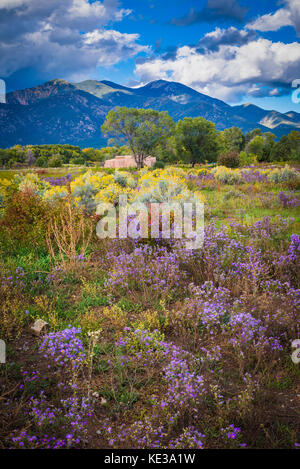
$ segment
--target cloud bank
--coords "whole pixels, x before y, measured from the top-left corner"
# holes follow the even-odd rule
[[[136,63],[136,73],[140,78],[142,82],[147,82],[158,78],[180,82],[192,87],[203,93],[231,102],[239,101],[243,95],[256,96],[273,96],[288,93],[292,81],[295,77],[300,76],[300,44],[296,42],[288,44],[255,37],[252,31],[242,30],[240,31],[234,28],[224,29],[218,29],[206,35],[194,46],[179,47],[171,56],[162,56],[153,58]]]
[[[46,78],[52,78],[56,76],[71,79],[79,74],[88,77],[98,66],[109,66],[132,57],[141,52],[148,52],[149,48],[138,43],[140,35],[122,33],[114,29],[107,28],[110,23],[120,21],[126,16],[130,14],[131,10],[120,8],[118,0],[107,0],[90,3],[86,0],[0,0],[0,75],[5,78],[20,70],[28,68],[36,69],[38,74]]]

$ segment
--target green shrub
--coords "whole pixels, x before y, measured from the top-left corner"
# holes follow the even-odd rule
[[[218,166],[217,168],[212,171],[216,180],[224,184],[234,185],[235,184],[239,184],[241,181],[241,175],[239,171],[236,171],[232,169],[227,168],[223,166]]]
[[[48,165],[50,168],[61,167],[63,163],[62,159],[60,155],[54,155],[49,159],[48,164]]]
[[[220,166],[224,166],[230,168],[236,168],[240,166],[240,160],[239,153],[236,151],[231,151],[231,152],[219,155],[218,160],[218,165]]]
[[[46,234],[49,218],[49,214],[51,210],[49,205],[33,192],[28,190],[15,193],[7,202],[3,211],[3,215],[1,219],[0,226],[1,242],[10,249],[14,250],[29,246],[33,248],[42,246],[46,246],[45,242]]]
[[[162,161],[156,161],[153,167],[153,169],[164,169],[165,167],[165,163]]]
[[[296,189],[300,187],[300,176],[298,172],[294,169],[286,165],[284,168],[280,169],[276,169],[270,172],[268,177],[270,181],[276,184],[286,184],[292,188]]]
[[[128,174],[124,172],[115,171],[114,176],[114,181],[122,187],[126,187],[127,183]]]
[[[72,164],[79,165],[84,165],[85,161],[83,157],[78,157],[70,159],[70,163]]]
[[[39,157],[38,159],[37,157],[36,164],[34,164],[38,167],[45,168],[48,166],[48,162],[46,157]]]
[[[253,154],[248,154],[244,151],[240,152],[240,166],[247,166],[255,164],[257,164],[257,157]]]

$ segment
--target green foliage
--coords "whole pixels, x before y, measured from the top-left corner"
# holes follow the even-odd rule
[[[292,131],[289,135],[284,135],[279,142],[275,143],[271,150],[270,155],[270,161],[287,161],[291,160],[296,161],[300,161],[300,132],[296,131]]]
[[[257,159],[255,155],[251,154],[247,154],[247,152],[246,151],[242,151],[241,153],[240,151],[240,166],[247,166],[258,163],[257,162]]]
[[[122,107],[117,107],[116,109],[109,112],[104,123],[101,128],[102,132],[106,135],[110,135],[119,142],[127,143],[129,146],[137,164],[138,168],[142,168],[146,157],[150,155],[159,144],[165,139],[169,137],[174,126],[174,122],[167,112],[161,112],[150,109],[138,109]]]
[[[236,127],[226,129],[219,134],[219,139],[220,149],[223,154],[229,153],[234,151],[239,152],[243,150],[245,145],[245,137],[243,133],[240,128]]]
[[[130,148],[126,145],[122,145],[124,146],[111,146],[105,147],[98,149],[90,148],[86,148],[82,150],[82,154],[83,154],[85,160],[95,162],[103,162],[107,159],[109,159],[113,158],[117,155],[124,155],[129,154],[131,153]]]
[[[254,155],[258,161],[269,161],[273,158],[271,156],[273,149],[276,145],[275,141],[276,137],[273,133],[269,132],[262,133],[260,132],[259,134],[254,136],[248,143],[246,147],[246,153],[249,155]]]
[[[292,168],[286,165],[283,169],[274,169],[269,175],[269,180],[275,184],[286,184],[291,185],[292,188],[299,188],[300,182],[300,177],[298,172]]]
[[[219,166],[214,170],[213,170],[216,180],[224,184],[234,185],[235,184],[239,184],[241,180],[241,176],[239,171],[235,171],[231,169],[227,168],[223,166]]]
[[[50,206],[39,197],[32,192],[28,191],[21,191],[13,195],[7,202],[0,223],[2,236],[1,237],[1,244],[10,250],[20,249],[29,245],[33,247],[38,247],[45,246],[46,231],[48,226],[49,216],[51,210]]]
[[[38,167],[45,168],[48,166],[48,161],[46,157],[44,156],[39,156],[41,157],[37,158],[36,162],[36,166]]]
[[[260,128],[256,128],[258,129],[254,129],[246,134],[245,137],[245,143],[248,144],[251,140],[257,136],[261,136],[262,134],[262,132]]]
[[[216,161],[218,148],[217,133],[215,124],[200,117],[194,118],[187,117],[177,123],[176,130],[176,141],[179,155],[194,166],[197,163],[211,162]]]
[[[179,159],[177,150],[175,132],[173,135],[173,132],[170,136],[159,143],[154,150],[153,155],[154,156],[156,157],[158,161],[161,161],[170,163],[174,162],[178,162]]]
[[[84,157],[76,157],[71,159],[70,160],[70,164],[80,165],[84,165],[85,161]],[[50,160],[49,163],[50,165]]]
[[[153,167],[155,169],[164,169],[165,165],[166,164],[162,161],[157,160]]]
[[[30,145],[22,147],[21,145],[17,145],[11,148],[5,149],[0,149],[0,166],[5,167],[13,167],[17,165],[44,167],[48,167],[48,162],[54,154],[60,156],[62,163],[66,164],[70,162],[71,159],[84,158],[83,152],[81,150],[79,146],[52,144],[50,145]]]
[[[60,155],[54,155],[49,159],[48,164],[48,166],[52,168],[59,167],[61,167],[63,163],[62,159]]]
[[[246,152],[249,154],[253,154],[257,156],[258,160],[258,161],[262,161],[265,143],[263,136],[256,135],[250,142],[249,142],[246,148]]]

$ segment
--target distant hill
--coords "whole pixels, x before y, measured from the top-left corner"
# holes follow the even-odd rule
[[[279,137],[293,130],[300,130],[300,114],[291,111],[285,114],[274,111],[267,111],[251,104],[239,106],[231,106],[220,100],[210,97],[180,83],[158,80],[138,88],[130,88],[108,81],[87,80],[80,83],[70,83],[64,80],[56,79],[35,87],[8,93],[6,104],[0,104],[0,148],[8,147],[18,144],[48,144],[53,143],[78,145],[82,147],[99,147],[107,143],[101,132],[100,128],[108,111],[118,106],[124,106],[138,108],[150,108],[168,111],[175,121],[187,117],[194,117],[201,116],[215,123],[219,130],[238,125],[245,133],[259,126],[264,131],[271,131]]]
[[[268,111],[261,108],[257,106],[250,104],[245,104],[240,106],[236,106],[232,107],[238,112],[238,114],[252,121],[255,121],[264,126],[269,128],[269,130],[279,136],[288,133],[292,130],[300,130],[300,114],[291,111],[287,113],[283,114],[277,111]]]

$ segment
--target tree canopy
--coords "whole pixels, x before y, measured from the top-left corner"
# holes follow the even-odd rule
[[[159,144],[169,137],[174,127],[174,122],[167,112],[163,111],[161,112],[150,109],[138,109],[122,107],[118,107],[114,110],[110,110],[104,123],[101,128],[102,132],[106,135],[113,137],[116,142],[128,144],[131,150],[138,168],[143,167],[146,157],[150,155]]]
[[[220,146],[220,153],[227,153],[237,151],[239,152],[243,150],[245,145],[245,137],[241,129],[237,127],[233,127],[226,129],[219,134]]]
[[[218,152],[218,137],[215,124],[201,117],[193,118],[187,117],[177,123],[176,130],[176,139],[178,151],[183,157],[186,160],[194,166],[196,163],[200,163],[216,161]]]

